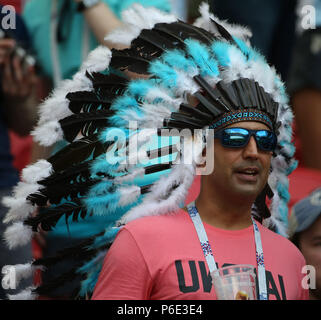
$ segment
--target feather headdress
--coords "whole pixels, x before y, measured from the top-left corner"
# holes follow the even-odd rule
[[[265,218],[263,223],[283,235],[287,220],[287,202],[289,198],[287,176],[297,165],[293,159],[294,149],[291,143],[291,126],[292,116],[283,84],[273,68],[268,65],[263,57],[248,44],[249,31],[236,26],[219,23],[205,5],[201,7],[202,16],[197,22],[199,26],[192,25],[176,20],[173,16],[161,14],[156,10],[134,6],[130,15],[127,27],[109,36],[109,40],[125,39],[132,44],[128,49],[110,51],[106,48],[100,47],[93,51],[87,61],[73,79],[63,83],[41,107],[41,116],[38,126],[34,131],[35,140],[44,145],[51,145],[60,140],[67,140],[67,146],[46,160],[41,160],[25,169],[12,197],[3,200],[10,209],[5,220],[10,225],[5,234],[7,243],[12,248],[30,241],[32,234],[41,230],[50,231],[60,219],[65,219],[68,225],[91,216],[102,217],[101,232],[76,245],[60,250],[56,256],[34,261],[23,269],[27,276],[39,268],[53,267],[61,261],[69,261],[72,268],[51,282],[25,290],[20,297],[36,298],[39,294],[50,295],[53,290],[80,275],[83,279],[75,292],[70,292],[70,296],[79,297],[90,296],[97,280],[104,256],[122,225],[143,216],[163,214],[176,211],[184,201],[195,176],[198,154],[189,161],[184,161],[191,155],[193,147],[182,150],[180,131],[187,129],[201,132],[201,143],[206,135],[204,129],[225,125],[222,116],[246,110],[258,121],[262,121],[278,133],[278,145],[272,163],[272,170],[267,187],[257,201],[253,211]],[[265,194],[272,197],[271,216],[265,205]],[[170,131],[168,139],[159,133],[164,130]],[[133,14],[139,15],[139,25],[135,25]]]

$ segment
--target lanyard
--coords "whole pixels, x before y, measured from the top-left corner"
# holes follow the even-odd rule
[[[187,206],[188,213],[193,222],[200,241],[201,247],[208,265],[210,273],[218,269],[217,268],[213,253],[209,242],[207,236],[205,229],[199,214],[194,201]],[[259,300],[267,300],[266,278],[263,251],[260,233],[257,225],[254,219],[252,218],[255,239],[256,253],[257,268],[259,289]]]
[[[50,27],[51,54],[53,69],[53,77],[54,85],[56,88],[63,79],[60,62],[59,55],[58,45],[56,37],[58,26],[58,20],[59,16],[58,7],[58,0],[53,0],[51,8]],[[82,57],[82,62],[86,59],[88,55],[90,50],[89,45],[89,39],[90,35],[88,26],[85,20],[83,24],[83,28]]]

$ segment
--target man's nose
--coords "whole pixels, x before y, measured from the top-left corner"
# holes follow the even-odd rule
[[[256,141],[254,137],[252,135],[248,143],[244,148],[243,153],[244,158],[250,158],[257,159],[259,154],[259,153]]]

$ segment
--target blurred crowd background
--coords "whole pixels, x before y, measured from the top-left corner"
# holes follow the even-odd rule
[[[183,21],[193,22],[199,15],[198,8],[202,0],[103,0],[95,10],[80,12],[76,9],[78,0],[0,0],[0,21],[10,23],[8,13],[8,5],[13,6],[17,14],[15,18],[16,29],[7,29],[5,25],[0,23],[1,32],[0,37],[0,198],[11,193],[19,178],[19,173],[27,165],[55,151],[35,144],[30,134],[37,121],[38,106],[61,81],[72,77],[90,51],[100,44],[113,48],[113,44],[104,40],[104,36],[121,25],[121,12],[135,2],[148,6],[154,6],[166,12],[173,12]],[[290,197],[289,206],[291,215],[293,205],[305,198],[321,185],[321,0],[208,0],[211,11],[221,19],[248,26],[252,32],[252,45],[257,48],[278,71],[286,85],[295,117],[293,126],[296,157],[299,162],[298,168],[290,175]],[[32,257],[38,257],[43,254],[44,246],[39,239],[32,244],[32,248],[22,250],[13,255],[0,246],[0,270],[4,264],[14,264]],[[7,210],[0,205],[0,218],[2,219]],[[312,223],[317,220],[321,211],[321,202],[319,211]],[[45,247],[50,248],[50,238]],[[1,234],[5,226],[0,227]]]

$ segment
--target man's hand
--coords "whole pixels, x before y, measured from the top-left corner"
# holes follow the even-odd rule
[[[36,78],[35,71],[33,66],[23,66],[21,59],[16,55],[10,62],[9,58],[4,64],[1,82],[2,84],[2,90],[7,99],[15,101],[19,100],[23,100],[29,97],[33,89],[36,82]]]
[[[0,67],[1,67],[6,59],[7,58],[9,57],[14,48],[16,43],[15,42],[13,39],[0,39]]]
[[[8,127],[20,135],[27,135],[35,124],[37,116],[36,85],[37,79],[35,72],[34,67],[30,66],[23,62],[19,56],[13,53],[17,43],[12,39],[0,39],[0,82],[2,95],[3,100],[1,104]]]
[[[21,100],[28,98],[32,92],[33,89],[36,82],[36,77],[34,67],[24,64],[19,56],[15,55],[12,57],[11,53],[14,47],[12,47],[12,40],[14,45],[16,45],[12,39],[10,43],[5,39],[0,39],[0,56],[1,78],[2,91],[5,96],[7,100],[15,102]]]

